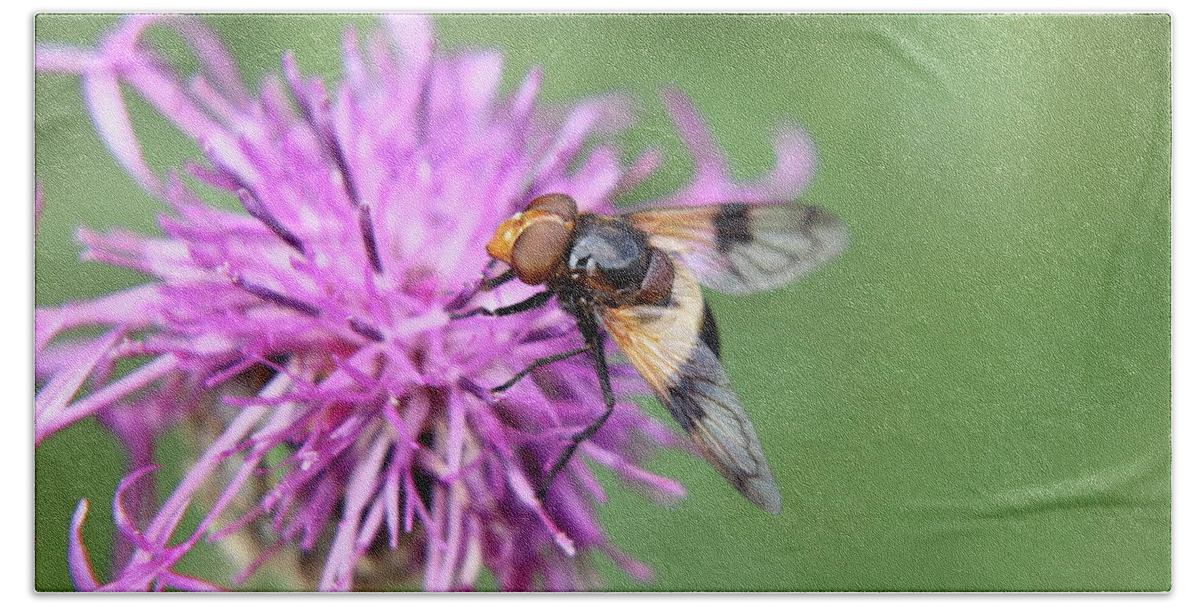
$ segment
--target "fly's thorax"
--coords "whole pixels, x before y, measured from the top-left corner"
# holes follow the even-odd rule
[[[673,267],[667,255],[649,245],[646,234],[623,219],[590,214],[580,214],[576,220],[574,238],[566,257],[565,265],[571,281],[593,292],[597,300],[609,306],[654,303],[668,295],[673,278]]]

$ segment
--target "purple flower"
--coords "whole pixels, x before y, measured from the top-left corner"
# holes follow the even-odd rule
[[[558,113],[537,106],[540,72],[531,72],[510,96],[498,93],[503,58],[496,52],[438,53],[425,19],[393,16],[363,45],[350,31],[343,45],[345,79],[332,90],[300,74],[290,55],[282,58],[282,77],[265,75],[257,92],[247,91],[220,40],[198,20],[181,16],[134,16],[107,34],[95,49],[42,46],[35,52],[38,72],[77,74],[95,127],[113,155],[133,178],[170,208],[159,220],[165,236],[79,230],[84,259],[131,268],[153,279],[144,285],[97,299],[36,310],[36,441],[92,415],[123,441],[132,466],[116,492],[112,511],[119,531],[113,578],[103,584],[93,572],[80,533],[89,504],[77,507],[68,559],[77,588],[88,590],[217,589],[176,569],[177,561],[199,542],[225,542],[247,565],[232,586],[266,563],[300,563],[317,590],[346,590],[411,579],[432,590],[471,589],[485,567],[503,589],[575,589],[597,585],[589,556],[605,554],[635,578],[647,578],[651,571],[613,547],[594,517],[605,497],[588,464],[603,466],[660,502],[683,496],[681,485],[640,468],[658,447],[684,445],[671,430],[625,401],[563,471],[542,503],[534,492],[570,434],[597,417],[604,405],[587,358],[569,359],[544,368],[498,397],[487,392],[536,358],[576,348],[582,343],[569,316],[554,307],[511,317],[450,320],[449,314],[480,277],[487,260],[484,246],[497,224],[539,193],[568,192],[586,210],[610,212],[614,198],[655,171],[658,155],[651,150],[625,166],[612,139],[630,120],[627,105],[619,96],[600,96]],[[678,91],[663,96],[698,168],[691,183],[653,205],[791,199],[806,185],[813,165],[810,144],[799,128],[784,128],[777,139],[778,166],[757,182],[736,183],[697,114]],[[202,148],[203,159],[161,176],[146,164],[123,98],[124,85]],[[169,497],[154,495],[154,444],[165,432],[181,426],[197,441],[197,455]],[[142,39],[148,27],[173,27],[200,61],[201,73],[184,79]],[[613,365],[615,390],[625,396],[648,392],[631,367]],[[196,184],[235,194],[245,213],[220,210],[205,201]],[[513,283],[480,298],[491,305],[524,299],[532,288]],[[194,529],[180,527],[189,508],[202,515]]]

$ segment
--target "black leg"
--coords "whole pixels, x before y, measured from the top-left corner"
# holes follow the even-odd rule
[[[555,294],[551,291],[542,291],[520,302],[510,305],[495,309],[489,309],[482,307],[478,307],[465,312],[455,313],[449,316],[451,320],[456,320],[470,317],[479,314],[492,317],[496,317],[505,316],[522,312],[536,308],[543,305],[551,299]]]
[[[612,389],[600,334],[594,320],[585,312],[575,316],[587,343],[599,380],[606,411],[584,429],[571,437],[567,446],[549,470],[537,493],[538,501],[543,501],[550,486],[557,475],[568,462],[580,444],[595,435],[611,415],[615,407],[615,398]]]
[[[544,357],[537,359],[531,364],[519,372],[506,382],[490,390],[493,394],[500,393],[510,388],[521,379],[539,367],[575,356],[591,349],[591,345],[572,350]]]
[[[516,277],[514,270],[510,268],[503,273],[494,277],[482,281],[476,291],[489,291],[500,285],[501,285],[510,281]]]
[[[464,306],[479,293],[489,291],[500,285],[512,280],[516,276],[514,270],[510,269],[494,277],[486,279],[482,278],[478,281],[472,289],[468,291],[464,290],[447,305],[447,310],[455,310]],[[484,273],[484,277],[497,261],[494,259],[485,267]]]

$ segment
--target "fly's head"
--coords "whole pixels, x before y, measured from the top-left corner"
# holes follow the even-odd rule
[[[507,264],[513,269],[518,279],[530,286],[544,283],[562,270],[564,259],[573,239],[578,208],[572,198],[563,194],[547,194],[533,199],[523,210],[501,223],[486,248],[490,256]]]

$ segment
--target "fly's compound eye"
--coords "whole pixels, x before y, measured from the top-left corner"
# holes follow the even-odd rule
[[[573,221],[577,214],[577,205],[573,198],[565,194],[557,193],[552,193],[539,196],[535,198],[527,204],[526,211],[533,210],[540,210],[549,212],[562,218],[567,221]]]
[[[526,284],[535,285],[545,282],[562,262],[565,253],[571,237],[571,228],[566,223],[559,221],[541,221],[527,225],[514,242],[512,248],[512,266],[518,278]]]

